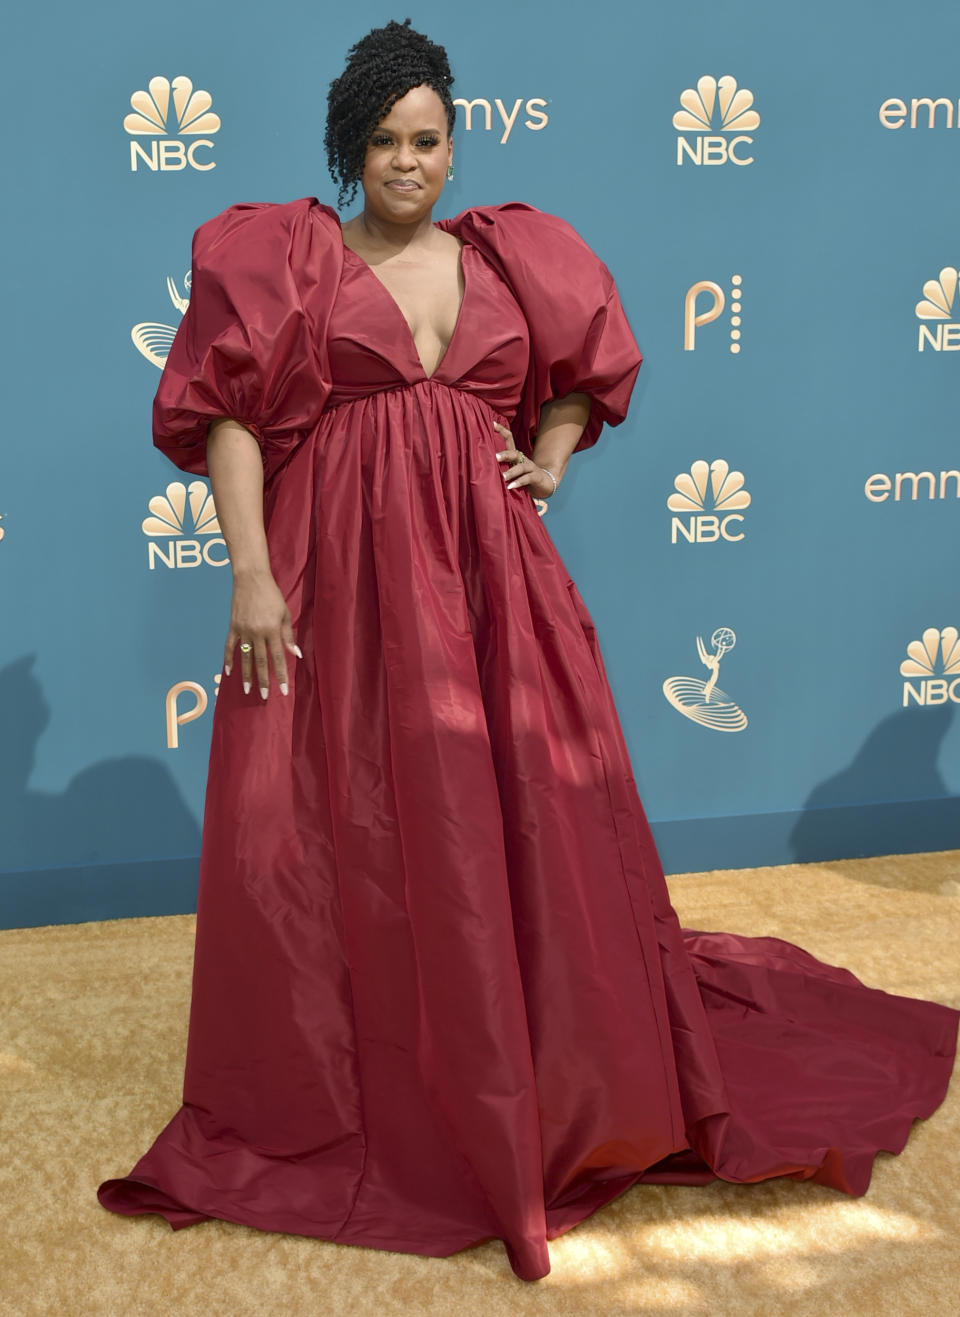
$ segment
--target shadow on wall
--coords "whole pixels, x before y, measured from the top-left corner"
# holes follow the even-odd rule
[[[167,768],[151,757],[133,756],[106,760],[80,771],[60,794],[32,790],[27,786],[34,767],[37,742],[49,723],[50,710],[33,669],[34,656],[24,656],[0,670],[0,726],[4,728],[0,770],[0,927],[20,927],[134,915],[187,912],[195,909],[197,859],[201,832]],[[155,860],[172,852],[180,858]]]
[[[951,795],[937,765],[943,740],[953,721],[956,708],[951,704],[932,708],[900,710],[885,719],[872,731],[850,765],[814,788],[792,830],[789,840],[797,861],[952,849],[960,845],[960,800]]]

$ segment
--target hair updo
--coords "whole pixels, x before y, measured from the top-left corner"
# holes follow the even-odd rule
[[[395,102],[417,86],[427,85],[438,94],[446,111],[449,134],[453,132],[456,112],[449,89],[453,81],[445,49],[412,28],[408,17],[402,24],[392,20],[383,27],[373,29],[349,49],[347,64],[342,74],[331,82],[328,94],[328,110],[324,141],[331,178],[339,183],[338,208],[353,200],[363,171],[368,139],[375,128],[389,113]]]

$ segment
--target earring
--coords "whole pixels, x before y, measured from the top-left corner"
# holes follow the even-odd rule
[[[446,176],[447,180],[452,180],[454,177],[454,168],[452,163],[448,165],[446,172]]]

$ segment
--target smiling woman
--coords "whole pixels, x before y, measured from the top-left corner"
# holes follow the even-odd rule
[[[364,36],[330,92],[326,147],[341,201],[362,187],[363,209],[347,221],[315,198],[231,206],[195,232],[191,300],[168,357],[154,405],[154,443],[184,470],[210,476],[235,579],[207,783],[184,1103],[129,1175],[100,1184],[99,1202],[120,1214],[159,1213],[176,1229],[213,1217],[268,1230],[438,1257],[499,1237],[518,1276],[531,1281],[550,1272],[547,1244],[636,1182],[811,1179],[851,1194],[865,1193],[877,1149],[902,1149],[914,1118],[931,1114],[947,1089],[960,1014],[936,1003],[888,995],[780,940],[680,929],[643,811],[592,620],[530,496],[551,497],[572,456],[624,419],[641,359],[609,270],[566,222],[522,203],[480,207],[434,222],[453,149],[449,67],[443,50],[403,23]]]
[[[343,242],[371,267],[398,305],[412,333],[426,374],[432,376],[452,337],[463,297],[463,274],[460,259],[461,241],[432,224],[432,210],[440,195],[453,157],[453,141],[447,125],[447,113],[439,95],[428,85],[411,88],[392,108],[370,136],[361,177],[366,202],[362,213],[342,226]]]

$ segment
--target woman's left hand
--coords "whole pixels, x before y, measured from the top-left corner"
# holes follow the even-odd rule
[[[545,499],[550,497],[558,485],[547,469],[539,466],[517,449],[511,431],[500,423],[494,422],[494,429],[508,441],[509,447],[496,454],[508,489],[519,489],[526,486],[533,496]]]

